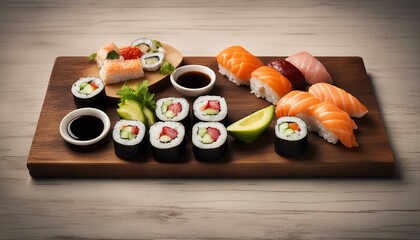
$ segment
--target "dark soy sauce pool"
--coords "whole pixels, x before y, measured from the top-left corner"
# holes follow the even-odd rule
[[[104,124],[103,124],[102,120],[97,117],[88,115],[82,115],[84,116],[77,117],[70,122],[68,126],[68,132],[71,137],[77,140],[90,140],[95,138],[99,136],[102,132],[104,128]]]
[[[186,72],[182,74],[178,77],[176,82],[180,85],[186,88],[190,88],[195,89],[204,87],[210,84],[211,80],[209,76],[206,74],[201,72],[195,71],[189,71],[191,72]]]

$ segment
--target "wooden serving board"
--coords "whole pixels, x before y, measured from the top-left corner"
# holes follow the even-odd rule
[[[191,137],[188,138],[187,149],[183,163],[165,164],[154,161],[149,151],[140,162],[124,161],[115,156],[111,137],[109,136],[102,145],[89,148],[76,149],[65,142],[59,134],[59,125],[62,118],[69,112],[75,109],[70,89],[73,82],[84,76],[85,70],[93,66],[84,57],[60,57],[56,60],[51,76],[43,106],[27,162],[27,166],[32,177],[137,177],[160,178],[185,177],[198,178],[206,177],[217,178],[302,177],[393,177],[395,162],[378,108],[373,87],[367,75],[362,58],[358,57],[318,57],[333,77],[335,84],[353,94],[368,108],[369,112],[365,117],[355,120],[359,128],[354,132],[360,147],[349,149],[341,144],[331,145],[314,133],[308,135],[308,150],[301,158],[294,159],[278,156],[274,151],[274,119],[266,132],[252,144],[243,144],[229,137],[229,153],[223,161],[216,163],[202,163],[195,160],[192,153]],[[216,72],[216,84],[211,94],[225,96],[229,109],[229,124],[257,110],[270,105],[267,101],[255,97],[246,86],[238,87],[219,74],[215,57],[184,57],[182,64],[199,64],[208,66]],[[182,96],[170,86],[168,76],[160,87],[152,89],[156,94],[156,99],[169,96]],[[109,106],[106,110],[112,125],[119,119],[115,109],[115,99],[110,98]],[[275,57],[261,57],[261,61],[268,62]],[[194,98],[186,98],[192,103]]]

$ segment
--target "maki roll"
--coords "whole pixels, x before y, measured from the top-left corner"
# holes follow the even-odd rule
[[[149,137],[153,156],[157,161],[162,162],[179,162],[184,154],[186,149],[186,145],[185,130],[184,126],[178,122],[157,122],[150,127],[149,132]]]
[[[119,120],[115,125],[113,131],[113,140],[115,153],[119,158],[129,160],[136,160],[140,159],[142,154],[147,150],[148,143],[145,139],[146,128],[143,122],[132,120]]]
[[[227,132],[225,127],[223,124],[216,122],[199,122],[194,125],[192,130],[192,134],[193,152],[194,156],[197,160],[206,162],[218,160],[222,158],[226,155],[228,151]]]
[[[134,46],[140,49],[142,53],[153,52],[157,51],[158,49],[158,48],[156,44],[152,39],[146,38],[141,38],[137,39],[131,43],[131,46]]]
[[[275,127],[275,139],[274,148],[276,153],[282,156],[289,157],[296,157],[305,152],[307,148],[307,135],[308,131],[307,129],[307,125],[301,118],[290,116],[292,117],[282,117],[277,120]]]
[[[202,96],[197,98],[194,102],[193,107],[194,118],[194,122],[220,122],[225,125],[227,123],[227,119],[228,109],[227,104],[225,98],[218,96]]]
[[[104,89],[104,83],[99,77],[85,77],[81,78],[72,85],[71,92],[72,92],[75,105],[77,108],[90,107],[103,109],[106,104],[106,95]]]
[[[147,53],[143,55],[142,55],[140,59],[141,63],[142,66],[145,71],[155,71],[159,69],[160,69],[164,59],[164,53]]]
[[[170,121],[179,122],[183,124],[187,130],[190,126],[190,117],[189,104],[187,100],[183,98],[166,97],[168,98],[162,98],[156,101],[157,108],[156,106],[156,117],[161,121]]]

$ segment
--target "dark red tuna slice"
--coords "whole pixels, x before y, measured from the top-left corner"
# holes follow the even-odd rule
[[[276,59],[268,63],[268,66],[272,67],[278,71],[289,80],[292,85],[294,90],[300,90],[305,91],[307,86],[306,81],[304,76],[299,69],[289,62],[283,59]]]

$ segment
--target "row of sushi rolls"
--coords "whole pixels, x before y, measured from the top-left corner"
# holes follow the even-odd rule
[[[233,123],[228,123],[228,108],[226,100],[223,96],[210,95],[200,96],[194,99],[192,109],[187,99],[180,97],[164,97],[155,101],[154,94],[149,92],[147,79],[143,81],[134,88],[123,85],[117,93],[120,97],[117,112],[120,118],[115,124],[112,133],[115,155],[122,159],[138,160],[150,149],[154,159],[160,162],[174,162],[181,161],[186,150],[186,140],[191,139],[194,158],[199,161],[216,161],[224,158],[228,153],[228,135],[246,144],[252,143],[266,131],[275,116],[273,151],[284,157],[299,157],[307,151],[307,139],[308,131],[313,131],[330,143],[335,144],[339,142],[347,148],[358,147],[354,132],[358,128],[352,118],[362,118],[369,110],[355,97],[346,91],[334,85],[333,79],[321,62],[307,52],[300,52],[283,59],[275,59],[266,64],[241,46],[231,46],[221,51],[216,57],[219,73],[234,84],[250,86],[250,92],[259,98],[264,98],[270,103],[268,107],[255,111]],[[132,42],[131,46],[119,48],[113,43],[106,44],[87,58],[96,62],[99,68],[99,77],[83,77],[74,83],[71,88],[77,108],[92,107],[104,109],[106,100],[105,85],[144,77],[144,71],[158,71],[164,76],[177,70],[165,58],[165,49],[159,41],[146,38],[141,38]]]

